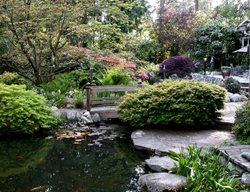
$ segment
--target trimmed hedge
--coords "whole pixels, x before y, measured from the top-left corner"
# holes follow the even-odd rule
[[[21,85],[10,85],[0,84],[0,134],[9,134],[13,133],[30,134],[41,129],[46,129],[50,128],[54,126],[58,123],[58,119],[53,116],[50,110],[44,97],[38,95],[34,92],[29,90],[25,90],[25,86]]]
[[[223,108],[225,99],[226,91],[225,89],[216,85],[210,84],[189,80],[184,80],[180,81],[166,81],[153,86],[149,86],[134,93],[126,94],[122,99],[118,107],[118,111],[122,120],[129,123],[132,126],[140,126],[164,124],[168,124],[172,123],[187,126],[193,126],[198,127],[203,126],[214,125],[220,115],[218,110]]]
[[[250,144],[250,103],[248,103],[241,109],[236,112],[235,121],[235,123],[233,127],[233,132],[240,141],[245,144]]]

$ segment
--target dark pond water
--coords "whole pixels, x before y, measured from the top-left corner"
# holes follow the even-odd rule
[[[104,134],[112,134],[114,139],[108,139],[100,140],[101,146],[94,145],[90,146],[97,137],[89,137],[80,144],[74,144],[72,140],[62,140],[34,138],[15,141],[11,140],[0,141],[0,192],[21,192],[32,191],[61,192],[133,192],[137,191],[137,187],[136,182],[139,175],[142,171],[141,164],[145,157],[134,150],[129,141],[129,135],[124,134],[122,127],[112,125],[110,130]]]

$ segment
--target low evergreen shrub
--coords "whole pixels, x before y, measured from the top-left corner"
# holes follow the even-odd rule
[[[48,129],[54,127],[58,123],[58,119],[53,116],[50,110],[44,97],[38,95],[34,92],[29,90],[25,90],[25,86],[21,85],[10,85],[0,84],[0,134],[9,134],[13,133],[30,134],[41,129]]]
[[[240,82],[236,80],[231,77],[228,77],[224,82],[224,86],[229,92],[234,93],[239,93],[241,88]]]
[[[233,132],[240,141],[245,144],[250,144],[250,103],[248,103],[241,109],[236,112],[235,121],[235,123],[233,127]]]
[[[184,191],[193,192],[206,192],[210,191],[231,192],[241,191],[244,187],[241,183],[239,179],[239,175],[233,174],[231,164],[221,164],[220,159],[221,155],[216,153],[215,151],[211,149],[205,152],[195,147],[192,146],[187,148],[187,152],[185,153],[179,154],[175,152],[171,151],[169,156],[173,159],[179,162],[179,166],[174,170],[173,169],[174,173],[187,177],[187,185]]]
[[[217,121],[220,114],[218,110],[223,108],[225,98],[226,90],[216,85],[199,82],[190,80],[174,81],[169,80],[158,84],[146,87],[135,93],[126,94],[122,99],[118,107],[118,111],[122,120],[129,123],[132,126],[141,126],[163,124],[171,124],[169,123],[180,124],[186,126],[196,126],[196,127],[212,125]]]

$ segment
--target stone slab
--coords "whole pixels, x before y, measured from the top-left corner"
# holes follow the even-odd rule
[[[185,177],[173,174],[165,173],[152,173],[154,174],[149,174],[143,175],[140,177],[138,182],[139,186],[143,189],[147,188],[146,189],[147,192],[174,192],[181,191],[185,188],[186,184],[186,179]]]
[[[162,157],[156,156],[152,156],[154,157],[150,157],[150,158],[145,160],[146,165],[152,170],[157,172],[170,171],[177,166],[179,166],[179,163],[178,162],[174,160],[169,157],[166,156]]]
[[[194,146],[206,148],[213,146],[218,146],[226,144],[238,144],[234,135],[230,131],[226,130],[214,130],[216,129],[208,130],[173,130],[169,129],[163,130],[164,129],[159,130],[153,129],[139,129],[141,130],[134,131],[131,136],[134,145],[136,149],[143,150],[157,154],[166,153],[170,150],[177,152],[182,152],[185,147],[190,146]]]
[[[236,146],[229,146],[219,147],[218,149],[221,153],[224,156],[232,162],[234,163],[243,169],[249,172],[250,174],[250,162],[248,161],[240,155],[244,152],[250,152],[250,145],[238,145]]]

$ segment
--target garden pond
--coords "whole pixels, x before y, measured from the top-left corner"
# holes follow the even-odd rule
[[[16,140],[8,139],[0,141],[0,192],[23,192],[25,191],[64,192],[138,192],[137,179],[143,172],[142,162],[146,158],[144,154],[134,150],[129,138],[131,137],[125,126],[113,125],[104,125],[100,127],[101,133],[91,136],[87,136],[84,140],[79,143],[75,143],[72,139],[62,139],[58,140],[50,137],[46,138],[29,138]]]

